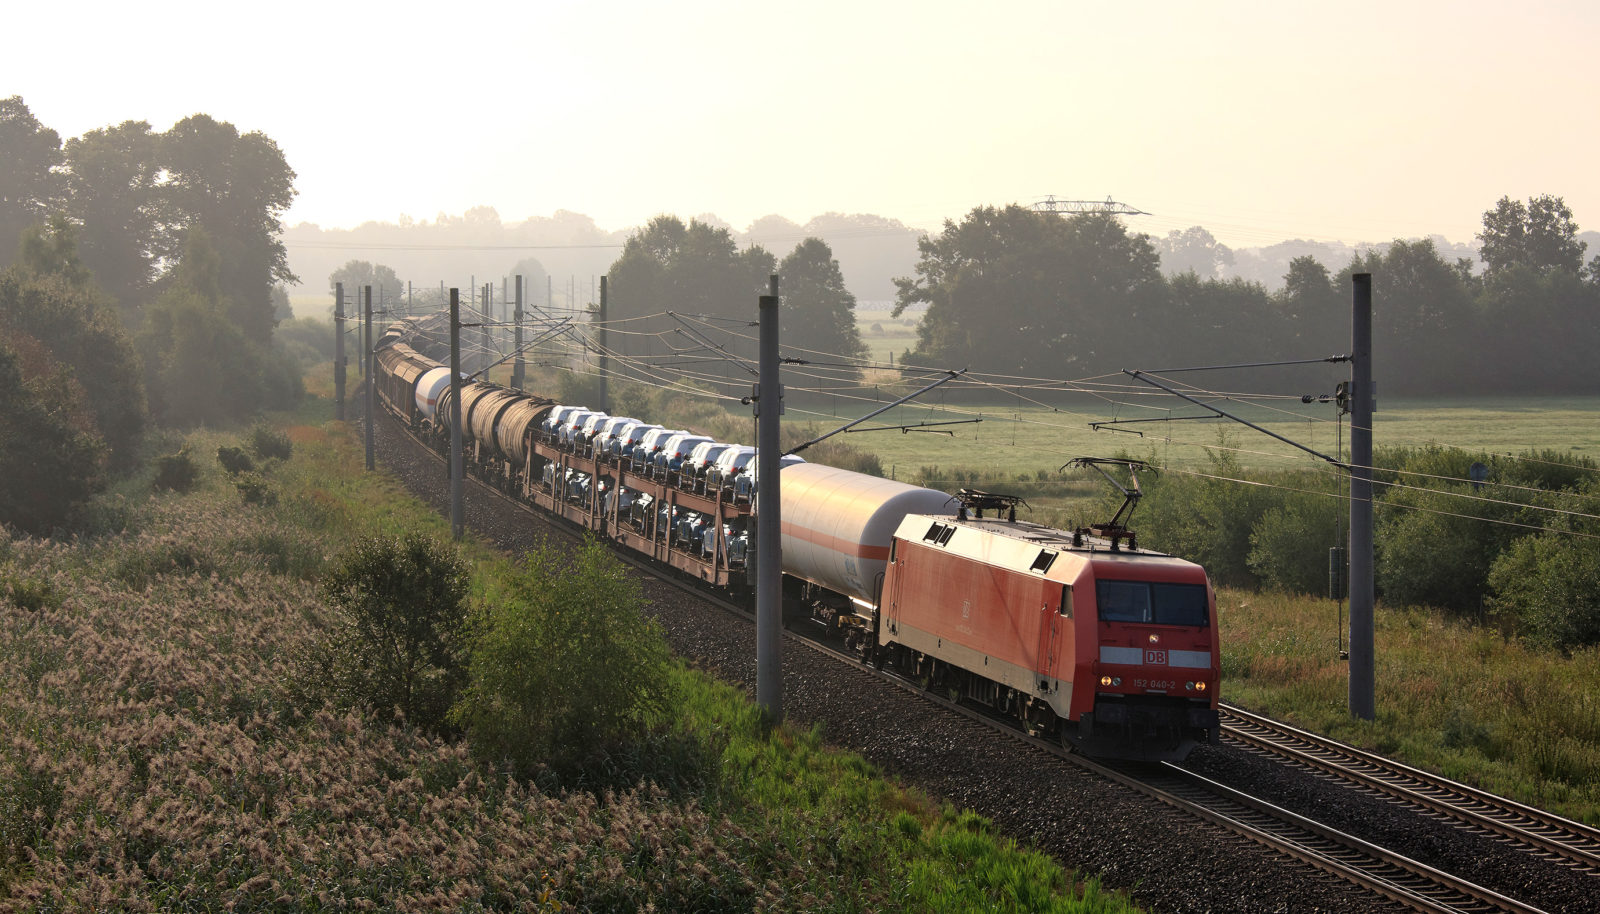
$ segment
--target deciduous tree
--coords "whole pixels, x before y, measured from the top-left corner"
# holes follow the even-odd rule
[[[151,305],[137,344],[143,358],[151,413],[167,425],[182,426],[244,420],[261,409],[291,407],[302,392],[298,371],[285,354],[274,349],[270,343],[252,340],[233,318],[238,309],[222,283],[223,262],[203,229],[197,227],[189,231],[189,240],[166,291]]]
[[[83,260],[100,286],[119,306],[125,325],[136,329],[142,317],[142,309],[151,297],[158,253],[167,246],[167,206],[161,183],[161,140],[146,121],[129,121],[117,126],[91,131],[65,142],[67,196],[66,211],[79,226]]]
[[[1341,275],[1340,288],[1350,288],[1350,274],[1363,272],[1373,274],[1373,332],[1374,360],[1389,383],[1410,393],[1441,393],[1459,390],[1475,369],[1466,357],[1466,347],[1476,327],[1476,315],[1468,289],[1455,265],[1444,261],[1431,238],[1413,241],[1395,240],[1384,253],[1374,251],[1356,259]]]
[[[167,198],[170,202],[173,231],[167,236],[170,243],[188,237],[188,230],[199,225],[208,233],[219,256],[221,284],[227,289],[229,307],[227,316],[249,340],[266,345],[276,321],[270,292],[274,284],[297,282],[287,263],[287,253],[281,241],[281,217],[294,198],[293,173],[275,142],[260,132],[242,134],[232,125],[199,113],[178,122],[162,136]],[[172,259],[178,252],[169,247],[161,256]]]
[[[778,266],[782,292],[781,339],[785,347],[850,358],[865,357],[867,351],[855,322],[855,297],[846,289],[843,276],[829,246],[820,239],[812,237],[802,241]]]
[[[41,222],[61,203],[62,185],[57,169],[62,163],[61,141],[58,132],[41,125],[19,95],[0,100],[0,162],[5,163],[0,169],[0,266],[11,263],[24,229]]]
[[[740,252],[730,231],[693,219],[687,226],[675,216],[659,216],[626,241],[623,252],[608,272],[608,321],[621,324],[628,334],[614,334],[607,344],[628,354],[666,354],[666,344],[651,339],[650,335],[671,332],[680,326],[663,312],[747,322],[756,318],[758,296],[766,292],[777,263],[771,254],[757,245]],[[732,344],[743,356],[754,357],[753,345]]]
[[[1142,324],[1160,304],[1166,290],[1156,254],[1145,235],[1130,235],[1114,216],[1087,213],[1066,218],[1014,206],[976,208],[959,224],[947,220],[941,234],[923,239],[915,277],[899,279],[895,316],[916,303],[928,304],[912,359],[923,364],[943,366],[973,365],[988,370],[1056,377],[1091,366],[1101,372],[1136,354]]]
[[[1154,244],[1160,257],[1163,272],[1170,276],[1192,271],[1202,278],[1217,278],[1224,267],[1231,267],[1235,260],[1233,252],[1228,246],[1220,243],[1209,231],[1198,225],[1184,230],[1173,230],[1163,239]]]
[[[1494,208],[1483,213],[1483,230],[1477,237],[1480,242],[1480,254],[1489,275],[1517,266],[1540,270],[1554,269],[1577,274],[1581,272],[1586,243],[1576,239],[1577,229],[1571,211],[1562,198],[1550,195],[1531,197],[1527,204],[1503,196]]]
[[[391,299],[402,292],[405,286],[392,268],[385,265],[352,259],[330,275],[328,281],[328,292],[333,293],[336,283],[342,283],[346,297],[346,309],[349,314],[351,296],[358,296],[363,286],[371,285],[374,290],[374,301],[378,300],[378,292],[381,287]]]

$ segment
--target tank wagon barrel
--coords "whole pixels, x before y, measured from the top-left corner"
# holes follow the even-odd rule
[[[876,603],[894,532],[907,513],[945,512],[954,505],[951,496],[942,492],[817,464],[796,463],[781,470],[782,553],[785,573],[827,590],[868,603]]]

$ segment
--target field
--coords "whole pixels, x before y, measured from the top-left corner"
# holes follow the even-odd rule
[[[1183,421],[1171,417],[1199,414],[1200,410],[1173,397],[1056,395],[1048,407],[1026,402],[1015,395],[977,403],[949,403],[936,388],[921,400],[878,415],[860,428],[957,422],[934,431],[851,431],[840,436],[846,443],[878,455],[887,473],[901,479],[923,467],[974,468],[1030,476],[1056,470],[1073,457],[1130,455],[1182,470],[1207,467],[1209,455],[1223,448],[1235,454],[1243,467],[1255,469],[1322,468],[1326,462],[1240,424],[1225,420]],[[1600,456],[1600,397],[1534,397],[1463,401],[1433,400],[1383,402],[1373,422],[1376,447],[1441,445],[1498,453],[1517,453],[1537,447],[1584,456]],[[1289,401],[1270,408],[1244,403],[1218,403],[1219,407],[1323,454],[1334,456],[1349,446],[1349,417],[1339,422],[1334,406]],[[872,410],[872,402],[837,400],[791,405],[785,417],[788,423],[810,423],[823,432]],[[1156,420],[1096,428],[1091,424],[1133,419]]]

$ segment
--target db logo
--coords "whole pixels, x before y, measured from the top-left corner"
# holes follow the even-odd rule
[[[1144,653],[1144,663],[1152,665],[1167,665],[1167,651],[1163,650],[1146,650]]]

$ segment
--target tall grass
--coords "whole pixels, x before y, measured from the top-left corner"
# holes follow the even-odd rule
[[[345,428],[304,415],[290,421],[291,458],[265,471],[276,502],[248,501],[216,463],[203,460],[193,493],[154,495],[133,483],[115,496],[119,524],[71,544],[0,535],[0,911],[412,909],[566,911],[866,911],[871,910],[1124,911],[1126,903],[1089,885],[1081,902],[1073,875],[991,833],[988,824],[885,781],[858,757],[829,751],[814,732],[769,727],[742,695],[678,664],[671,671],[680,705],[669,730],[636,751],[678,748],[707,776],[666,790],[646,780],[618,789],[554,791],[480,761],[466,742],[442,739],[387,716],[365,716],[298,704],[294,663],[331,624],[317,584],[341,546],[357,537],[422,530],[444,538],[444,524],[380,474],[366,474]],[[469,543],[477,599],[494,600],[504,589],[505,560]],[[193,455],[239,444],[235,435],[207,431],[188,441]],[[654,758],[655,770],[670,775],[672,759]]]

